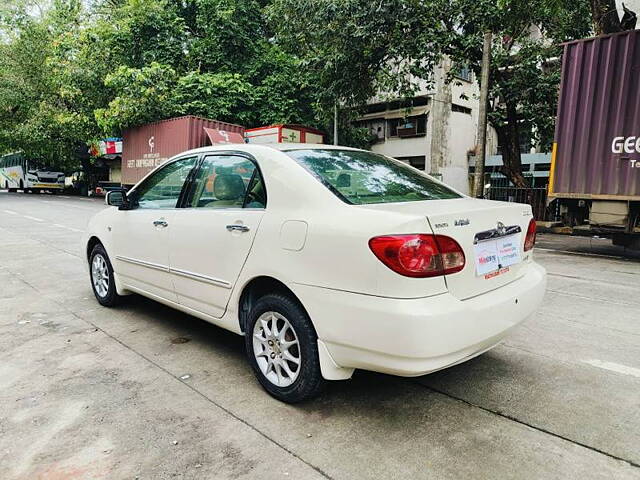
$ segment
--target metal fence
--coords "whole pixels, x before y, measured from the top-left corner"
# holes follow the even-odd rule
[[[527,204],[531,205],[535,220],[546,221],[552,221],[556,219],[556,214],[554,204],[547,205],[547,188],[530,188],[508,187],[496,187],[492,186],[486,190],[485,198],[495,200],[519,203]]]

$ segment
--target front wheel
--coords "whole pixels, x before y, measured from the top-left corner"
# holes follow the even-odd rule
[[[299,303],[286,295],[278,294],[269,294],[260,298],[249,312],[249,318],[245,334],[246,352],[250,363],[260,383],[267,392],[277,399],[287,403],[296,403],[317,396],[326,384],[321,374],[318,354],[317,337],[309,318]]]
[[[119,303],[122,297],[118,295],[116,290],[112,266],[108,256],[104,248],[101,244],[97,244],[93,249],[90,255],[89,262],[90,277],[92,289],[96,298],[101,305],[108,307],[114,306]]]

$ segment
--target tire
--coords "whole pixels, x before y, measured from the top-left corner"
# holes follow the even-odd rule
[[[19,185],[19,189],[23,191],[23,193],[26,193],[27,192],[25,188],[24,189],[24,184],[22,180],[20,180]]]
[[[297,403],[317,396],[327,384],[321,374],[318,353],[317,336],[308,316],[300,304],[288,296],[281,294],[267,294],[259,299],[249,311],[245,334],[246,354],[257,378],[264,389],[275,398],[286,403]],[[270,335],[276,321],[276,331],[282,335]],[[296,363],[292,360],[298,358],[297,369]]]
[[[122,298],[116,291],[112,265],[108,256],[102,244],[97,244],[93,249],[89,258],[89,273],[91,286],[94,294],[97,300],[102,306],[109,307],[115,306],[120,302]]]

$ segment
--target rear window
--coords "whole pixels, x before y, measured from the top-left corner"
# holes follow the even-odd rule
[[[285,153],[294,159],[308,170],[335,194],[349,204],[365,204],[388,203],[460,198],[459,194],[399,161],[372,152],[325,149],[288,150]]]

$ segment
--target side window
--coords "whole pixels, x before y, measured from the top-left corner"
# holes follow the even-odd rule
[[[189,173],[196,163],[197,157],[191,157],[175,161],[167,165],[156,172],[135,190],[135,200],[137,203],[137,208],[151,209],[168,208],[175,208],[177,204],[181,191]]]
[[[260,174],[255,164],[246,158],[240,156],[226,155],[205,157],[193,186],[188,204],[189,207],[218,209],[227,208],[266,208],[266,195]]]

